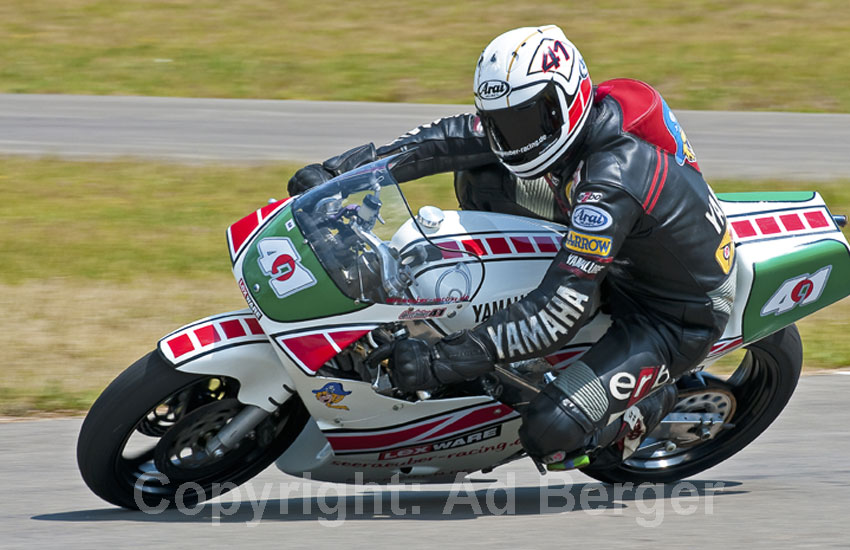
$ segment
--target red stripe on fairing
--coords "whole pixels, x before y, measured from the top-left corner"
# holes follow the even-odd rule
[[[755,221],[759,228],[762,234],[767,235],[781,233],[782,231],[775,219],[771,216],[772,217],[766,217],[756,218]]]
[[[731,225],[735,233],[738,238],[745,238],[757,235],[757,233],[755,229],[749,220],[740,220],[736,221],[732,221]]]
[[[787,214],[785,215],[780,215],[779,217],[781,221],[785,228],[789,231],[793,231],[804,230],[805,226],[800,218],[798,214]]]
[[[242,246],[249,237],[253,230],[257,228],[259,224],[259,219],[256,211],[231,225],[229,229],[234,255]]]
[[[260,209],[260,216],[263,221],[279,206],[284,203],[288,201],[288,199],[283,199],[267,205]]]
[[[256,335],[260,335],[265,334],[260,324],[257,319],[253,318],[245,318],[243,319],[248,326],[252,334]]]
[[[169,347],[176,358],[191,352],[196,348],[187,334],[182,334],[167,341],[166,343]]]
[[[379,434],[360,434],[352,433],[341,435],[326,434],[327,439],[334,450],[340,451],[377,449],[402,444],[425,433],[446,421],[445,416],[429,422],[394,432]]]
[[[740,345],[743,342],[742,337],[739,337],[727,342],[718,342],[713,345],[709,355],[715,355],[729,350]]]
[[[236,319],[232,319],[221,323],[221,327],[225,335],[228,339],[241,337],[246,336],[245,330],[240,322]]]
[[[665,153],[661,153],[664,163],[663,171],[660,177],[660,182],[657,191],[653,200],[646,212],[648,214],[652,212],[664,187],[668,170],[668,157],[669,155]]]
[[[826,219],[823,213],[819,211],[812,212],[806,212],[804,215],[809,224],[811,228],[815,229],[817,228],[826,227],[830,225]]]
[[[293,337],[279,340],[305,367],[314,372],[320,368],[329,360],[338,354],[337,352],[327,339],[323,333]]]
[[[221,338],[214,325],[208,325],[197,328],[193,331],[202,347],[204,347],[215,343],[221,341]]]
[[[481,409],[473,410],[459,419],[429,435],[424,441],[435,439],[452,433],[456,433],[467,430],[479,425],[491,423],[506,416],[514,410],[508,406],[500,403]]]
[[[511,237],[510,239],[517,253],[534,253],[535,250],[528,237]]]
[[[558,249],[558,245],[556,243],[551,237],[545,236],[541,236],[537,237],[534,237],[534,241],[537,245],[538,249],[543,253],[556,253]]]
[[[234,258],[254,230],[278,208],[292,199],[288,198],[267,205],[243,218],[231,225],[228,229],[232,246],[231,252]]]
[[[489,238],[485,240],[493,254],[510,254],[511,252],[510,248],[505,238]]]
[[[464,248],[468,251],[477,255],[481,256],[488,255],[481,241],[477,239],[470,239],[468,240],[463,240],[462,243]]]
[[[460,251],[460,247],[457,242],[453,241],[445,241],[437,243],[441,248],[442,258],[445,259],[453,259],[462,257],[464,253],[458,252],[452,252],[448,250],[444,250],[443,248]]]
[[[340,349],[344,349],[362,337],[369,332],[369,329],[364,329],[360,330],[353,330],[341,331],[329,333],[330,336]]]

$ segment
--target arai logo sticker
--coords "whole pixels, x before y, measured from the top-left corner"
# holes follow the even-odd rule
[[[764,305],[760,313],[762,317],[770,315],[780,315],[786,313],[799,305],[806,305],[817,301],[825,288],[832,266],[830,265],[822,268],[812,275],[806,274],[786,280]]]
[[[264,238],[257,245],[259,255],[258,262],[263,273],[270,278],[269,284],[278,298],[283,298],[316,284],[316,279],[309,271],[300,264],[300,256],[289,238]]]
[[[598,207],[583,204],[574,209],[571,220],[573,226],[579,229],[594,231],[602,230],[611,226],[612,220],[610,214]]]
[[[500,80],[489,80],[481,83],[478,88],[477,93],[478,97],[485,100],[491,100],[500,98],[506,95],[510,92],[511,88],[507,82]]]

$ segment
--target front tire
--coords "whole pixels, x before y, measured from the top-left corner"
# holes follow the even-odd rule
[[[609,483],[671,483],[697,474],[724,461],[745,447],[755,439],[777,418],[788,402],[796,387],[802,369],[802,346],[799,333],[795,325],[791,325],[746,347],[747,353],[736,371],[725,381],[709,374],[699,373],[679,381],[681,395],[692,397],[679,400],[680,405],[702,392],[709,394],[733,396],[735,412],[726,422],[731,422],[736,427],[722,430],[710,439],[670,453],[659,450],[642,453],[640,448],[623,463],[613,468],[593,468],[592,464],[581,471],[598,480]]]
[[[301,401],[294,396],[257,426],[252,433],[222,457],[212,457],[204,463],[181,461],[173,453],[180,445],[202,447],[206,437],[212,435],[244,407],[235,399],[239,384],[235,380],[179,372],[155,351],[135,362],[112,382],[95,402],[83,423],[77,444],[77,462],[84,481],[94,493],[112,504],[131,509],[160,509],[178,504],[189,506],[224,493],[260,473],[288,448],[300,432],[309,416]]]

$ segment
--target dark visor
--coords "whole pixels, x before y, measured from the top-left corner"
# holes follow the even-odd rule
[[[542,150],[559,138],[564,119],[555,87],[554,81],[550,81],[545,88],[530,100],[509,108],[478,112],[486,130],[492,148],[503,160],[512,164],[523,164],[537,158]]]

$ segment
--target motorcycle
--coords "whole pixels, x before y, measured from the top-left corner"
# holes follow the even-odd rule
[[[132,509],[174,502],[178,493],[185,505],[205,499],[214,487],[234,488],[274,463],[284,473],[328,482],[446,482],[463,473],[486,472],[526,456],[518,438],[522,409],[553,377],[577,361],[611,324],[604,303],[571,343],[556,353],[539,359],[495,366],[495,371],[472,381],[427,392],[405,393],[393,387],[388,371],[393,341],[411,336],[432,342],[447,334],[476,325],[536,287],[559,248],[566,228],[551,222],[489,212],[443,210],[425,205],[414,216],[392,172],[396,157],[361,166],[297,197],[271,202],[228,227],[227,240],[233,273],[249,308],[197,320],[163,337],[152,351],[121,373],[95,401],[81,428],[76,455],[82,477],[93,492],[110,503]],[[735,243],[737,292],[727,329],[701,364],[675,382],[662,366],[646,379],[623,374],[615,390],[633,398],[665,383],[677,383],[679,403],[624,463],[606,467],[585,466],[581,471],[603,482],[673,482],[712,467],[747,446],[779,415],[795,389],[802,365],[802,347],[795,321],[850,294],[850,248],[840,229],[847,219],[832,215],[818,192],[718,194]],[[720,358],[743,347],[745,355],[730,377],[715,376],[704,370]]]

